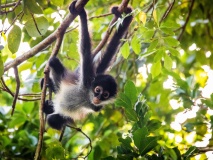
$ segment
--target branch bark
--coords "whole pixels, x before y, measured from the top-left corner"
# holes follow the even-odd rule
[[[177,39],[180,41],[180,39],[181,39],[186,27],[186,25],[187,25],[191,15],[192,10],[194,3],[195,0],[192,0],[191,3],[188,14],[186,20],[184,24],[181,28],[182,28],[182,30],[180,34]]]

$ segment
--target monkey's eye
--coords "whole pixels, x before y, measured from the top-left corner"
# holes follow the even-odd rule
[[[94,90],[95,93],[99,93],[102,92],[103,89],[101,88],[103,87],[97,86]]]
[[[109,98],[109,92],[107,91],[106,90],[103,94],[103,96],[105,99]]]

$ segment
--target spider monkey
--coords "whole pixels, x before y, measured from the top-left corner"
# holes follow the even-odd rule
[[[81,28],[80,31],[80,57],[81,61],[80,66],[80,71],[72,72],[65,68],[58,58],[54,57],[49,60],[50,74],[49,87],[54,91],[55,95],[53,101],[47,100],[43,108],[44,113],[47,115],[47,121],[50,127],[59,130],[64,126],[69,123],[84,118],[88,113],[100,111],[102,109],[103,105],[111,103],[115,97],[117,92],[117,85],[115,79],[110,75],[104,74],[109,65],[110,62],[116,52],[120,40],[124,34],[127,30],[132,20],[132,15],[125,18],[122,25],[120,25],[117,31],[113,36],[106,49],[103,55],[104,55],[102,59],[99,63],[95,69],[93,62],[91,50],[91,43],[90,36],[88,31],[87,18],[87,14],[83,8],[79,13],[75,8],[76,1],[71,3],[69,8],[70,12],[74,15],[79,15],[80,17]],[[121,17],[121,15],[118,11],[118,7],[112,7],[112,13],[118,17]],[[130,13],[132,9],[128,7],[125,12],[126,14]]]

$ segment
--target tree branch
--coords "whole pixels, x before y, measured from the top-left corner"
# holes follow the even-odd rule
[[[182,28],[182,30],[178,38],[177,38],[180,42],[180,38],[181,39],[184,32],[187,24],[190,18],[190,17],[194,3],[194,0],[192,0],[191,3],[188,14],[186,20],[184,24],[181,28]]]
[[[47,37],[41,42],[28,51],[23,54],[12,61],[9,62],[5,64],[4,68],[4,72],[11,68],[12,67],[19,65],[26,60],[32,57],[38,53],[42,50],[44,49],[55,41],[57,37],[57,35],[61,35],[59,34],[64,33],[69,26],[72,21],[76,18],[76,15],[73,15],[69,13],[65,18],[64,20],[58,28],[51,34]],[[78,0],[76,4],[76,10],[81,10],[84,6],[89,0]]]
[[[0,9],[3,8],[6,8],[14,5],[14,6],[11,10],[7,11],[2,11],[0,10],[0,15],[10,12],[13,12],[18,5],[20,4],[21,0],[17,0],[19,1],[15,3],[15,6],[13,2],[13,5],[9,4],[11,5],[8,4],[7,6],[5,3],[4,7],[1,6]],[[5,6],[6,6],[7,7],[5,7]]]
[[[16,91],[14,95],[14,98],[12,108],[11,117],[13,114],[15,109],[17,98],[18,100],[18,96],[20,87],[20,81],[18,73],[18,71],[17,67],[14,67],[14,71],[15,77],[17,83],[16,87]]]
[[[168,15],[171,11],[175,3],[175,0],[173,0],[173,1],[169,6],[167,10],[166,10],[159,23],[161,23]]]

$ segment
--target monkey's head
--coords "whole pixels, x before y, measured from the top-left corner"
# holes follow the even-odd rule
[[[93,95],[91,100],[93,104],[97,106],[106,104],[110,103],[111,100],[116,96],[117,90],[117,84],[115,80],[112,76],[108,75],[97,75],[92,83],[92,89]]]

